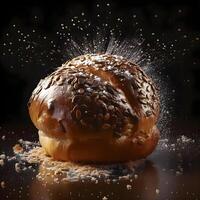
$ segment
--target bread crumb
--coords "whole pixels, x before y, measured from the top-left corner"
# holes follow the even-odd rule
[[[15,154],[22,153],[23,151],[23,149],[21,145],[19,144],[15,144],[17,145],[13,146],[13,150]]]
[[[4,135],[1,137],[3,141],[6,139],[6,136]]]
[[[106,180],[107,184],[110,184],[111,181],[112,180],[108,179]]]
[[[182,174],[182,172],[178,171],[176,171],[176,174],[177,176]]]
[[[92,181],[94,182],[95,180],[96,182],[96,178],[94,177],[92,177],[91,180]]]
[[[132,188],[132,186],[128,184],[129,185],[126,185],[127,190],[131,190]]]
[[[4,190],[5,186],[5,182],[3,181],[1,181],[1,188],[3,188]]]
[[[21,172],[20,164],[19,163],[15,163],[15,170],[17,173]]]
[[[136,175],[135,173],[134,178],[137,179],[138,177],[137,173]]]
[[[159,194],[160,192],[160,190],[158,189],[156,189],[156,194]]]
[[[6,155],[5,154],[1,154],[0,157],[0,159],[4,160],[6,157]]]
[[[2,159],[0,159],[0,166],[3,166],[4,164],[4,160]]]

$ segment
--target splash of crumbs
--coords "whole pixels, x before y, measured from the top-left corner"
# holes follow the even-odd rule
[[[38,143],[27,141],[20,139],[18,144],[14,145],[13,150],[15,156],[7,156],[1,153],[0,158],[4,163],[8,162],[13,161],[15,162],[14,167],[16,173],[24,173],[25,171],[29,171],[36,172],[36,169],[39,168],[36,176],[38,180],[39,180],[45,183],[60,183],[64,182],[89,181],[93,182],[97,184],[99,181],[103,181],[106,183],[116,182],[120,180],[127,180],[131,182],[137,179],[140,174],[138,169],[145,164],[144,160],[135,161],[131,161],[126,163],[121,163],[101,165],[79,163],[65,162],[53,160],[51,157],[47,156],[43,148]],[[161,154],[165,152],[171,153],[174,152],[177,156],[177,166],[173,170],[174,175],[180,175],[184,174],[183,163],[183,159],[186,155],[188,151],[191,154],[189,147],[196,145],[195,152],[199,151],[199,149],[196,141],[184,135],[181,135],[171,142],[167,139],[161,139],[159,142],[158,147],[154,154]],[[132,190],[128,183],[127,190]]]
[[[16,144],[13,148],[15,155],[14,157],[10,157],[9,160],[16,160],[15,166],[15,170],[17,173],[32,169],[32,164],[39,165],[39,173],[37,174],[37,178],[42,181],[49,179],[55,183],[59,183],[64,181],[68,181],[73,182],[71,181],[87,180],[92,181],[96,183],[100,180],[105,180],[105,182],[115,181],[125,179],[123,180],[127,180],[136,176],[135,172],[135,168],[139,165],[145,161],[142,160],[134,162],[130,161],[131,162],[124,163],[105,165],[100,165],[79,163],[65,162],[53,160],[51,157],[47,156],[44,150],[38,143],[34,143],[20,139],[18,144]]]

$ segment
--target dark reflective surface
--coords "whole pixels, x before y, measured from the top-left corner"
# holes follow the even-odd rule
[[[19,173],[15,172],[14,161],[6,162],[4,166],[0,168],[0,181],[5,181],[5,189],[0,188],[0,199],[18,199],[43,200],[81,199],[104,199],[102,200],[111,199],[115,200],[120,199],[143,199],[147,200],[164,199],[200,199],[200,173],[199,150],[195,144],[192,144],[182,151],[180,159],[180,152],[164,150],[157,149],[151,156],[138,166],[136,170],[137,178],[133,177],[132,181],[128,180],[119,180],[108,183],[103,180],[99,180],[97,184],[91,181],[80,181],[60,183],[55,183],[50,176],[43,181],[36,180],[36,176],[39,172],[52,173],[45,169],[40,166],[35,166],[36,171],[29,170]],[[3,151],[7,154],[11,154],[12,150],[12,145],[16,144],[18,139],[22,138],[33,141],[35,138],[28,136],[31,131],[36,131],[24,126],[21,128],[15,128],[15,133],[12,133],[10,127],[4,128],[1,129],[1,136],[6,135],[5,141],[1,140],[1,154]],[[181,173],[176,174],[180,167],[181,169]]]

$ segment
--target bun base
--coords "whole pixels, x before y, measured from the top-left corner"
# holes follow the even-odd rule
[[[155,148],[158,142],[159,138],[159,131],[155,125],[148,134],[148,136],[142,143],[136,137],[132,138],[123,135],[120,139],[112,138],[112,140],[94,139],[89,139],[85,141],[75,141],[71,139],[65,138],[67,139],[59,139],[47,136],[46,134],[39,130],[39,140],[43,148],[45,149],[46,153],[52,157],[56,160],[67,161],[79,162],[94,163],[109,163],[124,162],[132,160],[136,160],[144,158],[151,154]]]

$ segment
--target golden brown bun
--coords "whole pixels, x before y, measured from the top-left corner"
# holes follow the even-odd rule
[[[44,79],[39,82],[30,99],[29,104],[29,110],[30,116],[34,124],[39,130],[39,136],[41,144],[48,154],[56,159],[61,160],[96,162],[113,162],[133,160],[142,158],[147,156],[155,149],[159,136],[159,132],[156,126],[159,113],[159,98],[155,86],[150,78],[149,79],[142,69],[135,64],[121,57],[112,55],[102,54],[88,54],[76,58],[66,63]]]

